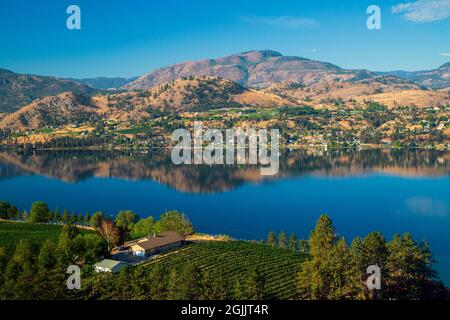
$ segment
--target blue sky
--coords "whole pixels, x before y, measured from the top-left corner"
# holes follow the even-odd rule
[[[238,0],[219,1],[215,0],[146,0],[44,0],[34,1],[17,0],[0,2],[0,67],[23,73],[72,77],[120,76],[125,77],[137,76],[162,66],[184,61],[225,56],[229,54],[258,49],[271,49],[287,55],[293,55],[331,62],[345,68],[363,68],[373,70],[413,70],[432,69],[450,60],[450,0],[315,0]],[[366,28],[366,8],[372,4],[380,5],[382,12],[382,30],[371,31]],[[81,8],[82,29],[70,31],[66,28],[66,8],[74,3]]]

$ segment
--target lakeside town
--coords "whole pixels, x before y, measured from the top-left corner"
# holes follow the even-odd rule
[[[68,125],[47,125],[41,129],[10,130],[6,128],[0,131],[0,139],[2,147],[33,149],[92,148],[109,150],[113,149],[132,150],[143,152],[156,148],[169,148],[173,145],[171,134],[174,129],[185,128],[192,130],[194,121],[202,121],[205,128],[217,128],[225,130],[231,128],[258,128],[279,129],[281,134],[281,147],[292,149],[352,149],[357,150],[379,148],[412,148],[448,150],[450,133],[450,106],[446,104],[432,107],[400,106],[390,108],[380,103],[369,101],[360,103],[338,99],[325,102],[326,104],[312,107],[307,105],[266,108],[245,107],[241,108],[220,108],[196,112],[159,112],[151,118],[143,118],[137,121],[103,119],[99,117]]]

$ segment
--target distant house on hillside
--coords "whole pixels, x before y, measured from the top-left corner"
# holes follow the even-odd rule
[[[121,271],[123,269],[129,266],[128,264],[124,262],[106,259],[105,259],[93,265],[97,273],[98,272],[106,272],[117,273]]]
[[[144,257],[148,257],[152,255],[156,254],[182,246],[185,242],[185,237],[181,235],[176,232],[166,232],[159,235],[150,237],[143,238],[139,240],[133,242],[129,242],[124,245],[126,247],[131,251],[133,255]]]

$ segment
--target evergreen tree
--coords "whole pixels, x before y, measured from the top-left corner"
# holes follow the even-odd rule
[[[70,222],[70,217],[69,213],[67,209],[65,209],[62,216],[62,220],[63,224],[69,224]]]
[[[74,224],[73,225],[77,224],[78,218],[77,214],[74,211],[70,216],[70,224]]]
[[[53,222],[57,224],[59,224],[60,223],[62,219],[59,208],[56,208],[53,216]]]
[[[73,241],[80,231],[74,225],[66,224],[62,228],[59,239],[58,246],[59,257],[62,264],[67,263],[73,263],[75,253],[75,249],[73,245]]]
[[[283,249],[287,248],[286,247],[286,235],[284,231],[281,231],[278,238],[278,246]]]
[[[244,294],[246,299],[251,300],[261,300],[265,298],[265,279],[263,275],[259,272],[257,270],[253,270],[248,275],[244,284]]]
[[[77,220],[77,224],[79,225],[83,225],[84,219],[83,214],[81,213],[79,213]]]
[[[242,281],[239,279],[234,283],[232,295],[234,300],[246,300],[247,298]]]
[[[49,209],[47,204],[43,202],[36,202],[32,204],[32,208],[31,208],[29,220],[33,223],[48,223],[52,219],[52,215]]]
[[[276,237],[275,233],[276,232],[270,231],[268,235],[267,242],[267,244],[274,247],[276,244]]]
[[[441,284],[436,280],[437,272],[432,268],[434,261],[428,245],[425,243],[419,244],[415,242],[410,234],[407,233],[402,236],[395,235],[391,242],[387,243],[389,252],[386,263],[386,270],[389,275],[387,282],[387,290],[385,290],[386,298],[391,299],[413,300],[429,298],[431,294],[439,296],[443,293],[440,292]],[[432,292],[437,288],[439,292]]]
[[[130,274],[130,271],[126,268],[122,270],[121,270],[118,276],[117,277],[117,281],[113,282],[115,283],[115,291],[117,294],[117,298],[120,300],[132,300],[133,298],[133,292],[131,282],[132,282],[132,278]]]
[[[56,266],[57,261],[57,257],[56,248],[55,244],[52,241],[48,240],[42,244],[39,255],[37,260],[38,268],[41,270],[47,270],[51,269]]]
[[[22,218],[24,222],[28,222],[29,220],[29,215],[27,211],[25,210],[24,209],[22,216]]]
[[[101,226],[103,219],[104,221],[103,213],[101,212],[95,212],[92,216],[90,220],[90,226],[94,228],[99,228]]]
[[[294,252],[297,252],[297,238],[295,234],[291,234],[289,238],[289,249]]]
[[[302,298],[325,300],[330,296],[333,279],[332,269],[329,263],[332,256],[333,250],[337,240],[331,220],[327,215],[322,215],[317,222],[315,229],[312,233],[309,241],[310,253],[311,259],[303,262],[300,269],[297,280],[298,288]]]
[[[308,254],[309,252],[309,242],[307,240],[301,239],[300,241],[299,239],[298,246],[299,252],[303,254]]]
[[[355,276],[359,283],[360,290],[359,297],[362,299],[376,299],[381,298],[381,292],[373,290],[369,291],[367,285],[367,281],[368,277],[367,270],[368,267],[374,265],[378,266],[381,270],[385,270],[386,261],[388,253],[387,244],[382,234],[378,232],[372,232],[363,239],[358,237],[353,240],[351,248],[352,259],[355,269]],[[381,287],[385,287],[385,281],[389,274],[385,273],[381,278],[382,282]]]
[[[8,262],[5,273],[5,281],[1,289],[3,298],[13,300],[18,300],[29,299],[34,296],[30,286],[33,282],[36,273],[34,269],[34,261],[30,243],[26,240],[20,240],[16,247],[14,255]]]
[[[166,289],[166,270],[158,264],[155,264],[151,269],[147,276],[147,282],[151,284],[148,289],[147,298],[153,300],[162,300],[166,299],[166,294],[167,296]]]
[[[86,212],[84,217],[83,220],[83,225],[88,226],[90,223],[90,216],[88,212]]]
[[[200,296],[201,284],[201,273],[200,269],[195,264],[189,263],[183,270],[180,277],[179,289],[180,293],[180,299],[185,300],[192,300],[196,299]]]
[[[180,298],[180,293],[178,285],[179,285],[179,276],[177,270],[174,268],[172,268],[169,273],[168,277],[167,296],[166,295],[167,300],[179,300]]]

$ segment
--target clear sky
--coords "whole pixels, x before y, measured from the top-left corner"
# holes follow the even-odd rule
[[[363,68],[376,71],[433,69],[450,60],[450,0],[237,0],[69,0],[41,0],[37,1],[21,0],[7,1],[0,1],[0,66],[16,72],[67,77],[82,77],[113,76],[128,77],[141,75],[156,68],[179,62],[207,58],[214,58],[255,49],[271,49],[287,55],[294,55],[330,62],[345,68]],[[380,5],[382,12],[382,30],[369,31],[366,26],[367,7],[372,4]],[[81,8],[81,30],[68,30],[66,26],[66,8],[74,3]]]

